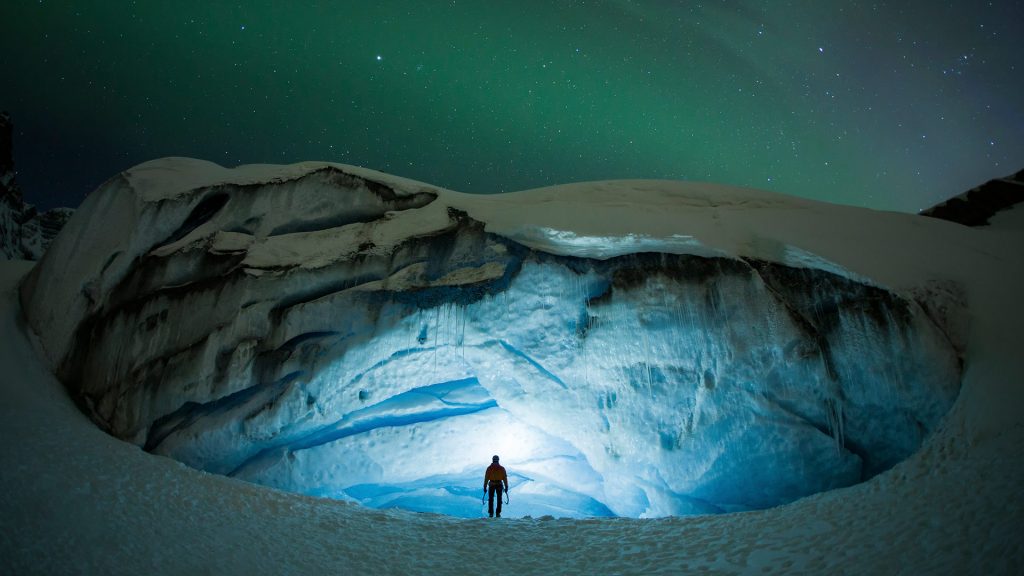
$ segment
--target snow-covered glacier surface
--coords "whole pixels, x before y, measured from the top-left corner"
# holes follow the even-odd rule
[[[28,319],[61,379],[97,423],[119,437],[197,468],[291,491],[358,501],[366,505],[479,516],[483,469],[495,453],[510,472],[511,515],[648,516],[713,513],[769,507],[867,479],[912,454],[953,403],[960,386],[961,299],[955,285],[887,288],[813,248],[733,229],[730,209],[799,221],[807,202],[755,191],[675,183],[608,183],[500,196],[473,197],[349,166],[314,163],[225,169],[195,160],[165,159],[138,166],[113,179],[89,198],[21,289]],[[650,220],[642,234],[631,217]]]

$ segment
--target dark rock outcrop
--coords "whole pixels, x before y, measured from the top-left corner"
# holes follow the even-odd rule
[[[962,194],[930,208],[921,211],[920,215],[946,220],[973,227],[989,225],[991,217],[1024,202],[1024,169],[1004,178],[993,179]]]

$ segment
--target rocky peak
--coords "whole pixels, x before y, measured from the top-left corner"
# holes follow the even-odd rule
[[[974,227],[990,225],[990,219],[998,213],[1006,211],[1024,201],[1024,169],[1012,175],[991,180],[964,193],[920,212],[921,215],[947,220]]]
[[[42,255],[73,213],[73,209],[59,208],[40,213],[33,205],[25,203],[16,179],[13,158],[13,124],[9,113],[0,111],[0,255],[8,259],[38,260]]]

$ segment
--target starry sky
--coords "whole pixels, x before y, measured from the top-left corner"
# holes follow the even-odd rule
[[[43,208],[78,205],[87,193],[122,169],[159,156],[192,156],[226,165],[326,160],[360,165],[466,192],[492,193],[584,180],[635,178],[699,180],[754,187],[839,203],[912,213],[990,179],[1024,169],[1024,3],[1017,1],[831,1],[507,0],[337,1],[101,0],[87,1],[5,0],[0,7],[0,108],[13,114],[16,174],[27,200]]]

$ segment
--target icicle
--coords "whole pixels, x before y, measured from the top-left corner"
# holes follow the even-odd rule
[[[438,332],[440,331],[440,307],[436,307],[435,312],[433,340],[433,368],[432,381],[436,381],[437,367]]]
[[[406,349],[410,350],[414,348],[414,343],[416,341],[420,327],[419,316],[418,312],[415,316],[411,316],[408,330],[407,343]]]
[[[447,324],[447,346],[451,347],[455,347],[455,334],[456,328],[455,321],[455,317],[458,312],[457,304],[454,302],[449,302],[447,305],[447,314],[445,320]]]
[[[503,322],[503,326],[508,326],[509,318],[509,293],[511,290],[511,286],[502,291],[502,297],[503,301],[502,304],[504,321]]]
[[[836,446],[837,454],[841,454],[845,446],[845,442],[842,405],[840,400],[831,398],[825,400],[826,406],[826,415],[830,431],[831,432]]]
[[[465,362],[465,333],[466,323],[468,311],[468,307],[464,305],[461,308],[461,317],[460,334],[459,341],[461,357]]]
[[[648,391],[649,396],[653,397],[653,379],[650,360],[650,346],[647,332],[648,331],[641,326],[639,328],[643,337],[644,359],[644,365]]]
[[[451,342],[451,337],[450,330],[451,324],[450,320],[451,310],[451,302],[446,302],[440,306],[440,311],[444,328],[441,340],[441,346],[445,346]]]

